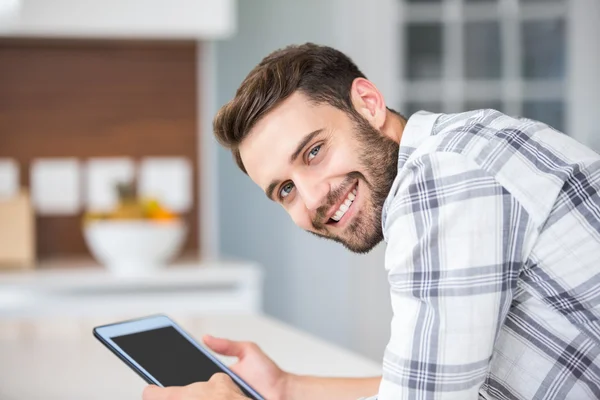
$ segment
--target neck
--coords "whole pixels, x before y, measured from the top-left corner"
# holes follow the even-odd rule
[[[383,133],[396,143],[400,144],[403,132],[406,125],[407,121],[402,115],[393,110],[387,109],[387,115],[386,120],[382,129]]]

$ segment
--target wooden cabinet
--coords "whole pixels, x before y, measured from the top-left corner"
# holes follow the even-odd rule
[[[198,43],[192,40],[152,41],[128,40],[102,40],[6,39],[0,39],[0,158],[7,157],[17,160],[21,171],[21,186],[29,186],[30,164],[37,158],[69,157],[84,161],[92,157],[128,157],[136,161],[146,156],[174,156],[186,158],[192,166],[193,205],[186,217],[190,229],[185,248],[189,252],[198,252],[199,234],[199,142],[198,92],[202,90],[197,81],[199,68]],[[81,230],[81,214],[70,216],[37,216],[36,221],[38,258],[88,255]]]

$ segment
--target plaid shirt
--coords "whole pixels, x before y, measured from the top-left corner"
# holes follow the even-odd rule
[[[511,118],[492,109],[451,115],[418,113],[409,119],[401,141],[397,176],[385,204],[382,219],[387,246],[385,266],[388,272],[394,313],[391,338],[384,355],[383,377],[378,400],[425,399],[599,399],[600,392],[600,156],[574,140],[537,121]]]

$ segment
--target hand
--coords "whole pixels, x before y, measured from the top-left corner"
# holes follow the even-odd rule
[[[163,388],[153,385],[147,386],[144,391],[142,396],[143,400],[238,400],[247,399],[228,375],[220,373],[212,376],[208,382],[200,382],[182,387],[171,387]]]
[[[238,358],[238,362],[231,366],[230,369],[239,376],[259,393],[264,397],[270,400],[279,400],[288,397],[286,392],[288,379],[290,375],[282,370],[266,355],[262,351],[255,343],[247,342],[237,342],[213,337],[206,334],[202,339],[208,348],[219,354]]]

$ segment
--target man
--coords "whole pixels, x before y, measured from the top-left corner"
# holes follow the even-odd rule
[[[367,252],[385,238],[387,245],[385,267],[388,271],[394,315],[390,340],[385,352],[382,378],[330,379],[296,376],[283,372],[254,345],[206,337],[205,343],[218,353],[240,357],[233,369],[268,399],[348,399],[377,394],[379,399],[600,399],[600,155],[540,122],[512,118],[491,109],[450,115],[420,112],[407,119],[387,107],[380,92],[345,55],[331,48],[308,44],[285,48],[266,57],[247,77],[232,100],[220,110],[214,121],[215,136],[232,152],[239,167],[276,202],[283,206],[298,226],[317,235],[335,240],[354,252]],[[218,375],[209,381],[184,388],[146,388],[144,399],[196,400],[244,398],[227,377]]]

